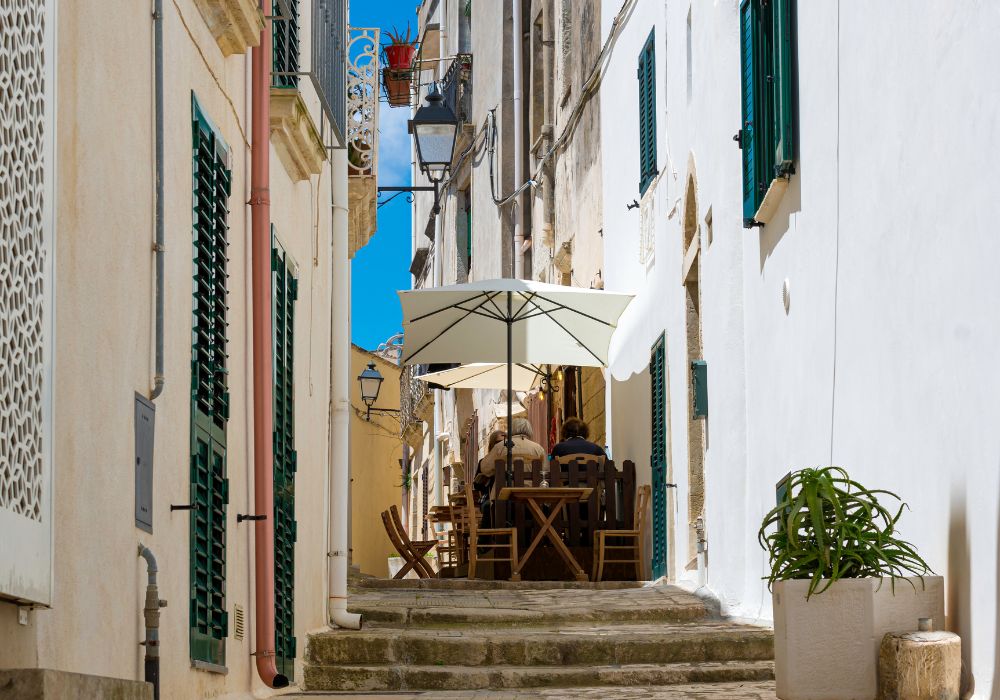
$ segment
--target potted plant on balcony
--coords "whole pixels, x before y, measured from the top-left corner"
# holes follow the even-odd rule
[[[775,634],[775,668],[778,698],[785,700],[875,699],[877,692],[877,665],[879,646],[885,633],[914,630],[921,616],[943,621],[943,580],[935,575],[911,544],[897,537],[896,527],[907,504],[899,503],[898,510],[889,510],[882,501],[900,498],[887,490],[870,490],[850,478],[844,468],[828,467],[795,471],[779,483],[777,506],[765,516],[758,535],[762,547],[768,552],[771,570],[767,578],[772,594]]]
[[[410,40],[410,27],[408,23],[405,35],[394,27],[385,33],[390,41],[382,48],[385,54],[386,66],[383,70],[383,82],[390,106],[405,106],[409,104],[410,98],[410,82],[413,61],[416,51],[416,39]]]

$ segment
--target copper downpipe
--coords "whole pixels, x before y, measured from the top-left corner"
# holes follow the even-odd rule
[[[272,36],[269,23],[262,32],[259,46],[252,49],[251,211],[252,325],[254,400],[254,497],[255,513],[267,517],[253,523],[255,546],[255,608],[256,630],[255,651],[256,667],[261,680],[270,688],[282,688],[289,684],[288,678],[277,671],[275,646],[274,527],[273,488],[272,339],[270,205],[269,180],[269,105],[272,58]],[[262,0],[261,8],[265,16],[271,16],[271,0]]]

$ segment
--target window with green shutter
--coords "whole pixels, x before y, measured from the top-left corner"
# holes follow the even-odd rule
[[[297,295],[297,279],[294,274],[294,268],[286,253],[272,237],[273,354],[273,409],[274,413],[273,452],[275,576],[275,643],[278,671],[290,679],[294,677],[294,660],[296,656],[296,640],[294,626],[294,569],[296,532],[295,509],[295,476],[297,463],[295,447],[294,376],[294,308]]]
[[[226,608],[226,516],[228,501],[228,484],[226,462],[226,428],[229,412],[229,397],[227,385],[227,260],[229,199],[231,192],[230,151],[192,95],[193,175],[193,308],[191,406],[190,551],[190,653],[193,660],[225,666],[225,640],[228,635],[228,620]]]
[[[651,424],[651,481],[652,541],[653,549],[651,565],[654,580],[667,574],[667,531],[666,474],[667,470],[666,435],[665,335],[661,335],[651,350],[649,367],[651,396],[650,420]]]
[[[757,224],[756,215],[772,182],[794,173],[794,118],[795,106],[793,43],[794,0],[742,0],[740,8],[742,121],[739,141],[742,152],[743,206],[744,225],[749,227]]]
[[[658,174],[656,140],[656,91],[655,68],[655,28],[650,33],[639,57],[637,74],[638,80],[639,104],[640,195],[641,197]]]
[[[291,14],[288,18],[283,17],[271,21],[273,46],[273,70],[272,83],[273,87],[291,88],[298,87],[300,77],[296,74],[299,70],[300,41],[299,36],[299,0],[286,0]],[[279,5],[275,4],[275,10]]]

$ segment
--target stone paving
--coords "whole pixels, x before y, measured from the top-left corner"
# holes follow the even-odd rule
[[[719,620],[705,602],[688,592],[670,585],[506,582],[429,580],[425,581],[355,581],[347,607],[364,615],[363,631],[333,630],[312,635],[306,648],[304,688],[311,692],[290,697],[427,698],[667,698],[730,698],[734,700],[773,700],[773,635],[770,630]]]
[[[363,613],[370,623],[409,624],[446,624],[465,621],[510,625],[530,624],[534,621],[590,622],[605,619],[641,621],[647,619],[684,621],[703,619],[708,612],[703,602],[689,593],[673,586],[621,584],[611,587],[597,587],[592,584],[569,588],[536,587],[532,583],[522,587],[470,589],[460,586],[461,581],[453,581],[448,588],[434,589],[390,587],[386,588],[357,588],[349,599],[349,609]],[[470,582],[476,584],[492,582]]]
[[[535,688],[513,692],[507,691],[478,691],[446,692],[440,691],[385,693],[336,693],[330,694],[296,693],[282,697],[304,698],[311,700],[354,698],[366,700],[407,700],[411,699],[430,700],[480,699],[485,700],[527,700],[531,698],[575,698],[585,700],[776,700],[773,682],[753,683],[727,683],[672,686],[616,688],[610,687],[557,689]]]

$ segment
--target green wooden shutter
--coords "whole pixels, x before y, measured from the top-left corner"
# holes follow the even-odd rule
[[[299,75],[290,75],[299,71],[299,55],[300,51],[299,28],[299,0],[288,0],[288,4],[291,11],[291,18],[272,21],[273,57],[273,67],[272,86],[285,88],[297,87],[299,83]]]
[[[278,671],[290,679],[294,677],[294,660],[296,656],[296,641],[294,623],[294,589],[296,524],[295,517],[295,477],[297,458],[295,449],[294,374],[294,306],[297,296],[297,281],[285,252],[274,242],[272,249],[272,281],[274,350],[273,385],[274,431],[273,435],[275,582],[275,643]]]
[[[666,450],[666,424],[665,337],[662,335],[652,349],[649,366],[651,393],[651,440],[652,496],[651,501],[652,519],[652,574],[654,579],[666,575],[667,565],[666,476],[667,459]]]
[[[743,191],[743,210],[744,226],[753,225],[754,216],[762,198],[759,190],[758,171],[758,151],[756,121],[756,110],[757,100],[756,81],[758,73],[756,57],[757,53],[758,22],[756,6],[756,0],[743,0],[740,8],[742,112],[743,121],[741,139]]]
[[[794,150],[794,140],[793,125],[794,113],[793,92],[794,86],[792,53],[793,49],[792,34],[792,0],[771,0],[772,26],[772,55],[771,68],[773,99],[774,176],[782,176],[793,172]]]
[[[657,175],[656,128],[656,91],[655,68],[655,28],[650,33],[639,57],[637,75],[638,81],[639,101],[640,171],[640,196],[644,193]]]
[[[193,98],[193,233],[193,313],[192,336],[190,524],[190,655],[194,660],[225,666],[225,640],[228,635],[228,617],[226,607],[226,517],[228,501],[228,481],[226,477],[226,425],[229,413],[229,399],[226,376],[227,354],[227,288],[228,202],[231,192],[228,148]]]

